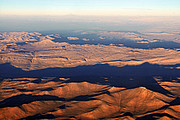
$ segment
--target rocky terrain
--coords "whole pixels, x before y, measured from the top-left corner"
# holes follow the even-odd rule
[[[155,91],[150,88],[144,87],[139,87],[134,85],[130,88],[124,86],[120,86],[123,84],[118,84],[118,81],[122,78],[114,77],[109,78],[107,77],[96,77],[92,78],[98,83],[93,82],[88,81],[88,76],[87,78],[75,77],[69,78],[23,78],[3,79],[0,85],[0,119],[5,120],[25,119],[29,120],[34,119],[56,119],[58,120],[63,119],[67,119],[94,120],[98,119],[109,120],[114,120],[118,119],[125,120],[150,120],[154,119],[163,120],[176,120],[180,119],[180,107],[179,103],[180,91],[180,87],[179,78],[171,80],[164,80],[159,77],[155,77],[156,84],[152,83],[154,87],[159,86],[162,90]],[[105,81],[109,81],[109,83],[114,80],[117,81],[117,85],[106,84],[102,84],[103,79]],[[163,89],[167,94],[162,94]]]
[[[66,67],[76,67],[82,65],[108,64],[114,66],[121,67],[127,65],[139,65],[147,62],[151,64],[168,65],[174,65],[180,63],[180,53],[179,49],[168,49],[160,48],[148,49],[132,48],[121,45],[112,45],[114,44],[106,45],[100,45],[102,44],[95,45],[83,44],[85,45],[75,44],[70,44],[66,42],[54,42],[52,36],[37,34],[39,33],[19,33],[15,35],[10,33],[4,33],[3,36],[4,39],[0,41],[0,64],[9,63],[14,66],[22,69],[27,71],[32,70],[59,67],[63,68]],[[37,40],[34,42],[26,42],[31,41],[30,37]],[[25,40],[23,41],[27,43],[17,42],[21,40]],[[11,36],[20,36],[16,39]],[[8,41],[10,38],[11,42]],[[32,36],[37,36],[33,38]]]
[[[64,120],[145,120],[176,120],[180,119],[180,46],[172,49],[169,48],[157,47],[145,49],[136,47],[129,47],[124,44],[108,44],[99,44],[107,40],[113,41],[119,39],[119,41],[126,38],[128,42],[135,41],[139,44],[144,45],[148,45],[166,38],[170,39],[177,44],[179,40],[178,34],[150,33],[143,34],[130,32],[97,32],[95,36],[93,32],[90,37],[89,33],[81,32],[80,36],[71,35],[65,37],[58,34],[50,34],[50,35],[34,32],[35,33],[21,32],[1,32],[0,35],[0,120],[45,120],[49,119]],[[156,41],[154,38],[161,39]]]
[[[105,39],[106,38],[115,39],[113,38],[118,39],[128,39],[139,42],[143,43],[156,42],[160,40],[161,41],[172,41],[180,43],[180,34],[177,32],[167,33],[169,32],[147,32],[139,33],[141,32],[121,31],[112,32],[104,31],[92,32],[94,31],[90,32],[82,32],[82,34],[90,34],[95,33],[99,35],[103,38]]]

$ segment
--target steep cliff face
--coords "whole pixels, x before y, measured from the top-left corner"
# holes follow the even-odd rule
[[[176,82],[170,82],[167,90],[172,94],[165,95],[159,92],[148,89],[145,87],[136,87],[132,88],[122,87],[107,85],[97,84],[84,81],[85,82],[74,82],[70,80],[74,78],[15,78],[13,79],[5,79],[1,82],[0,87],[0,119],[4,120],[25,119],[80,119],[84,120],[101,119],[109,120],[114,119],[124,119],[131,120],[135,119],[139,120],[144,119],[168,119],[173,120],[180,119],[179,98],[179,89],[175,89],[173,88],[179,84]],[[159,84],[162,84],[162,88],[167,83],[159,82]]]

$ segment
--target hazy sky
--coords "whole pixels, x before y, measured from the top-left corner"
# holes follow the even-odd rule
[[[53,15],[84,15],[89,15],[108,16],[180,16],[180,0],[0,0],[0,15]]]
[[[180,0],[0,0],[0,31],[43,31],[74,30],[99,30],[124,31],[122,30],[129,31],[180,31]]]

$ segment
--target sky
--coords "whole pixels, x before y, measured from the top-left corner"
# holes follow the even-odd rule
[[[101,16],[180,16],[180,0],[0,0],[0,15],[6,15],[10,16],[14,15],[29,16],[55,16],[68,15],[72,15]]]
[[[176,31],[180,32],[180,0],[0,0],[0,31],[47,31],[70,30],[100,30],[123,31]]]

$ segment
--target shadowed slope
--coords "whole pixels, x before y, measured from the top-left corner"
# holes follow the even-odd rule
[[[6,107],[10,107],[19,106],[23,104],[27,104],[34,101],[53,101],[51,100],[58,101],[65,101],[65,99],[57,97],[58,96],[44,95],[34,95],[28,94],[30,95],[22,94],[20,95],[14,96],[6,99],[0,102],[0,108]]]
[[[148,63],[144,63],[144,64],[138,66],[134,66],[116,67],[107,65],[107,64],[103,65],[83,66],[81,66],[73,68],[51,68],[40,70],[28,71],[24,71],[18,68],[15,68],[9,64],[2,64],[0,68],[1,68],[0,75],[4,77],[30,77],[28,76],[35,77],[41,77],[60,76],[71,77],[71,80],[67,82],[81,82],[86,81],[91,83],[95,83],[106,84],[113,86],[129,88],[134,88],[138,87],[143,86],[151,90],[164,94],[171,94],[170,92],[161,87],[153,77],[155,76],[159,76],[172,77],[170,78],[176,77],[180,74],[180,70],[178,69],[173,69],[165,68],[168,66],[152,65]],[[103,78],[97,77],[98,76],[107,76],[108,81]],[[36,80],[35,82],[37,83],[42,82]],[[76,76],[81,76],[81,77],[74,77]],[[84,76],[83,78],[82,75]],[[91,77],[88,76],[93,76]]]
[[[0,76],[3,77],[52,77],[50,76],[57,77],[62,76],[66,77],[75,76],[83,76],[81,75],[88,76],[122,76],[120,77],[127,76],[136,76],[140,77],[155,76],[169,76],[174,77],[172,76],[177,76],[180,74],[180,70],[174,68],[180,65],[161,65],[145,63],[140,65],[134,66],[129,66],[119,67],[111,66],[107,64],[88,65],[75,67],[71,68],[50,68],[38,70],[28,71],[24,71],[19,68],[16,68],[12,66],[8,63],[5,64],[0,64]],[[173,68],[175,69],[171,69],[170,69],[170,67]]]
[[[154,116],[159,118],[163,117],[178,118],[178,113],[177,104],[179,104],[179,97],[175,98],[175,95],[168,96],[158,91],[158,92],[151,90],[148,88],[135,86],[133,87],[126,87],[122,85],[107,85],[99,84],[104,80],[109,81],[118,79],[118,77],[105,78],[103,77],[90,77],[92,78],[84,77],[73,77],[69,78],[24,78],[4,79],[0,85],[1,91],[0,113],[1,111],[0,119],[7,119],[11,120],[18,119],[71,119],[87,120],[98,119],[103,119],[107,120],[111,118],[114,119],[133,119],[154,118]],[[96,84],[95,81],[98,82],[99,79],[100,83]],[[175,110],[177,111],[172,111],[172,109]],[[37,80],[38,82],[33,82]],[[10,115],[7,113],[11,113]],[[84,82],[89,81],[91,82]]]

